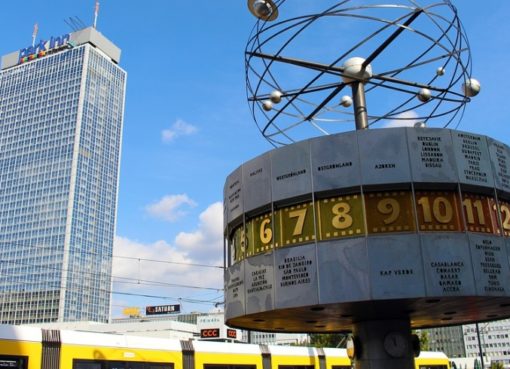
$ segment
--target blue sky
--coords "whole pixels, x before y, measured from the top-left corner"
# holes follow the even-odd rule
[[[270,149],[252,120],[246,99],[244,68],[244,49],[255,20],[248,11],[245,0],[212,1],[208,0],[155,0],[139,1],[101,0],[97,29],[122,49],[121,65],[128,73],[115,255],[134,257],[141,261],[122,258],[115,258],[114,276],[134,278],[126,283],[114,283],[113,290],[130,294],[113,294],[113,316],[119,317],[122,307],[182,303],[183,311],[210,311],[222,298],[223,275],[220,268],[193,266],[188,264],[222,265],[222,192],[226,176],[242,163]],[[473,76],[481,82],[482,92],[469,104],[459,129],[485,134],[510,144],[510,105],[508,101],[508,64],[510,60],[510,26],[507,18],[510,13],[510,2],[493,0],[484,3],[456,0],[456,5],[470,41],[473,63]],[[39,23],[39,39],[72,31],[63,20],[76,15],[89,25],[93,21],[94,0],[2,1],[2,20],[0,24],[0,56],[27,46],[31,43],[33,23]],[[308,5],[310,0],[293,0],[296,7]],[[205,287],[212,289],[180,288],[168,284]],[[148,285],[145,281],[165,282],[159,286]],[[194,305],[190,300],[211,301]],[[159,263],[142,259],[164,261]]]

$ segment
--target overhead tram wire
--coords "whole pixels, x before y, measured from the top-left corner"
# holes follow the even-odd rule
[[[199,267],[207,268],[224,269],[224,266],[204,264],[187,262],[180,262],[165,260],[160,260],[144,258],[116,255],[113,254],[109,255],[84,250],[80,250],[74,253],[79,254],[84,254],[96,256],[117,258],[124,259],[143,261],[161,263]],[[36,249],[48,248],[52,251],[55,251],[54,247],[50,245],[28,245]],[[25,246],[28,244],[21,242],[16,242],[0,241],[0,245],[3,244]]]
[[[172,300],[186,302],[194,304],[213,305],[217,305],[217,299],[222,296],[215,297],[211,299],[207,300],[194,299],[185,297],[177,297],[157,295],[152,295],[139,293],[119,291],[110,290],[99,288],[100,289],[90,286],[89,289],[94,289],[94,291],[105,292],[110,293],[113,295],[119,295],[141,297],[145,297],[166,300]],[[52,287],[51,283],[46,285],[60,291],[64,290],[64,287],[58,286],[56,285]],[[1,277],[6,277],[9,275],[0,274]],[[37,284],[39,283],[34,281],[30,284]],[[30,283],[22,283],[25,285]],[[24,292],[30,292],[29,290]]]
[[[202,304],[207,305],[212,304],[210,305],[216,306],[218,303],[215,298],[210,300],[204,300],[185,298],[178,298],[163,296],[154,295],[146,294],[139,294],[127,292],[116,292],[112,291],[112,294],[115,294],[127,296],[132,296],[141,297],[154,298],[168,300],[176,300],[179,302],[184,302],[196,304]]]
[[[160,260],[150,259],[141,258],[124,256],[117,255],[113,255],[113,257],[121,258],[126,259],[136,260],[152,262],[161,263],[175,264],[182,265],[194,266],[198,267],[211,268],[224,269],[224,267],[223,266],[213,265],[194,263],[177,262]]]
[[[181,285],[158,281],[142,280],[131,277],[132,282],[126,281],[115,281],[114,279],[129,280],[130,278],[120,276],[110,275],[112,283],[121,283],[135,285],[145,284],[170,288],[183,288],[203,290],[216,291],[223,295],[223,288],[217,288],[188,285]],[[127,259],[150,262],[167,263],[165,264],[179,265],[208,268],[223,269],[223,266],[210,265],[195,263],[178,262],[131,257],[118,255],[101,255],[100,253],[82,250],[72,253],[76,255],[88,255],[114,258]],[[83,279],[85,274],[88,279],[93,280],[92,276],[97,277],[97,274],[83,270],[73,271],[50,265],[35,265],[13,260],[0,260],[0,265],[3,263],[9,263],[21,265],[29,267],[34,267],[45,270],[68,272],[72,275],[78,273],[80,279]],[[127,295],[143,297],[150,297],[171,300],[173,299],[192,303],[211,304],[215,306],[218,302],[214,301],[183,298],[178,298],[167,296],[159,296],[133,293],[103,289],[102,291],[113,294]],[[50,245],[36,245],[33,250],[45,251],[44,249],[54,250]],[[26,282],[18,282],[19,285],[34,284],[38,282]],[[5,243],[19,245],[25,243],[17,242],[2,242]],[[54,287],[60,289],[63,287],[59,285]],[[13,277],[20,277],[21,275],[10,276]],[[215,298],[223,298],[221,296]]]
[[[93,281],[92,277],[97,277],[97,273],[90,272],[83,270],[74,271],[69,269],[65,269],[48,265],[32,265],[34,264],[13,260],[0,260],[0,264],[13,264],[25,266],[35,268],[48,270],[55,271],[61,271],[71,273],[79,273],[80,278],[83,279],[84,275],[88,275]],[[174,284],[165,282],[145,280],[134,278],[110,275],[112,280],[115,278],[133,280],[133,282],[123,282],[121,283],[138,285],[141,280],[145,283],[151,283],[154,285],[179,288],[188,288],[193,289],[208,290],[223,291],[223,288],[204,287],[200,286],[186,285]],[[25,276],[25,274],[18,275],[12,275],[9,277],[14,277]],[[18,282],[21,284],[25,284],[27,282]]]
[[[196,289],[200,290],[219,291],[217,292],[223,291],[223,288],[206,287],[189,285],[174,284],[165,282],[144,280],[133,278],[113,276],[112,274],[111,279],[125,279],[132,280],[132,282],[126,281],[112,281],[115,283],[120,283],[136,285],[140,285],[142,284],[156,286],[160,286],[178,288]],[[97,273],[94,273],[81,270],[79,271],[72,271],[68,269],[65,269],[48,266],[35,266],[38,268],[57,271],[64,271],[72,274],[78,273],[81,280],[83,280],[86,274],[85,278],[89,278],[93,281],[93,277],[97,277]],[[0,261],[0,265],[4,263],[12,263],[20,265],[33,267],[32,264],[13,261]],[[20,277],[27,276],[24,274],[17,274],[13,275],[6,275],[6,277]],[[18,284],[20,285],[27,284],[28,282],[19,281]],[[33,283],[40,283],[38,282],[30,282]]]
[[[178,297],[158,295],[152,295],[139,293],[120,291],[116,291],[107,289],[97,288],[90,286],[89,289],[93,289],[95,291],[104,292],[119,295],[146,297],[170,300],[180,301],[199,304],[210,304],[215,305],[217,301],[216,300],[222,296],[218,296],[207,300],[194,299],[185,297]],[[53,283],[45,284],[49,287],[59,291],[64,290],[64,287],[57,285]],[[38,284],[38,282],[33,281],[29,282],[22,283],[23,285],[32,284]],[[0,274],[2,277],[6,277],[6,274]],[[29,292],[28,290],[24,292]]]
[[[222,291],[222,288],[204,287],[188,285],[183,285],[171,283],[155,281],[145,280],[135,278],[123,277],[113,277],[111,278],[122,279],[121,281],[113,281],[113,283],[134,284],[138,285],[159,286],[194,289],[205,290],[218,291]]]

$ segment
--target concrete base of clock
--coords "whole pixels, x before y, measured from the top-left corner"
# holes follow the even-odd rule
[[[411,332],[411,328],[409,320],[378,320],[374,321],[357,322],[354,326],[354,341],[355,369],[413,369],[415,352],[413,349],[413,340]]]

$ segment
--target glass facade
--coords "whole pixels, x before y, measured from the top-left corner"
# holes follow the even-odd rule
[[[80,46],[63,50],[39,59],[0,71],[0,323],[16,324],[61,321],[107,321],[109,316],[112,254],[115,226],[126,73],[98,49],[88,43]]]

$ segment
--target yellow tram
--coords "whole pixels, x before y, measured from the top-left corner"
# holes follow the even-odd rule
[[[0,325],[0,368],[21,369],[346,369],[351,367],[351,362],[347,356],[345,349],[261,345],[204,341],[182,341],[169,339],[59,330],[49,330],[40,328]],[[424,352],[415,361],[417,369],[449,369],[449,361],[445,354],[435,352]]]

